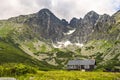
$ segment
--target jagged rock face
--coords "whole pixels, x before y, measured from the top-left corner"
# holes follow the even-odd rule
[[[87,41],[88,39],[88,35],[93,32],[93,30],[94,26],[97,21],[99,17],[99,15],[93,11],[90,11],[88,14],[87,13],[83,19],[80,18],[79,20],[75,19],[75,18],[71,20],[71,24],[69,25],[74,26],[75,25],[77,29],[76,30],[73,34],[73,36],[71,38],[72,41],[75,42],[77,41],[78,42],[82,43]]]
[[[71,18],[73,19],[71,20],[69,25],[73,28],[77,28],[78,26],[79,19],[75,18]]]
[[[96,22],[99,17],[99,14],[95,13],[97,12],[91,11],[90,12],[86,14],[83,20],[83,21],[85,25],[92,25],[93,26]]]
[[[39,34],[39,36],[45,38],[45,39],[49,39],[54,41],[62,38],[63,36],[63,32],[66,32],[68,30],[66,26],[67,25],[68,25],[67,21],[65,20],[61,20],[57,18],[54,14],[47,9],[43,9],[41,10],[37,13],[36,14],[34,17],[29,18],[26,22],[32,29],[35,33]]]
[[[109,32],[113,27],[116,23],[117,25],[119,21],[120,23],[119,14],[120,16],[120,11],[119,11],[112,16],[106,15],[108,14],[100,15],[93,11],[88,12],[84,17],[83,20],[81,17],[80,19],[74,18],[71,19],[70,23],[69,23],[64,19],[61,20],[55,16],[52,12],[47,9],[43,9],[38,12],[38,13],[27,15],[22,15],[18,17],[9,19],[9,21],[13,21],[19,23],[25,24],[31,28],[32,32],[34,32],[38,37],[42,37],[42,38],[55,42],[57,41],[68,40],[74,43],[78,42],[81,43],[85,43],[89,41],[89,40],[98,39],[110,39],[111,34],[112,35],[116,36],[119,34],[114,32],[114,34],[112,33],[109,34]],[[64,35],[69,32],[71,30],[76,30],[71,34],[70,34]],[[115,37],[114,38],[115,40]]]
[[[113,26],[110,32],[110,38],[113,40],[120,40],[120,10],[118,11],[114,14],[113,13],[112,18],[116,21],[114,23],[116,24],[113,24]]]
[[[115,23],[115,20],[113,18],[106,14],[102,15],[101,15],[97,21],[94,28],[96,31],[100,31],[105,32],[111,28],[111,25]]]
[[[62,23],[64,26],[68,26],[68,22],[64,19],[62,19]]]
[[[94,39],[96,40],[100,39],[111,40],[119,39],[119,32],[117,31],[120,31],[119,29],[119,25],[118,25],[120,20],[119,18],[120,12],[120,11],[119,11],[112,16],[106,15],[108,14],[100,15],[93,11],[89,11],[91,12],[87,13],[83,19],[79,19],[73,18],[70,23],[70,26],[76,28],[76,31],[72,34],[71,34],[69,38],[71,40],[69,41],[76,42],[85,43],[89,41]],[[114,29],[114,28],[116,29],[118,30],[115,30]],[[113,30],[114,30],[114,32],[112,32]]]
[[[120,22],[120,10],[118,11],[114,14],[111,16],[117,21],[115,22]]]

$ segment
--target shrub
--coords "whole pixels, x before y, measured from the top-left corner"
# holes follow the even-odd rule
[[[12,76],[21,75],[29,73],[36,73],[37,72],[35,68],[22,64],[16,64],[18,65],[14,65],[11,67],[12,66],[8,67],[4,66],[0,66],[0,76]]]
[[[85,50],[90,50],[95,48],[92,46],[88,46],[90,47],[85,47]]]
[[[16,67],[11,68],[11,72],[17,74],[15,75],[20,75],[28,73],[36,73],[35,69],[29,66],[23,65],[24,64],[19,64],[15,66]]]

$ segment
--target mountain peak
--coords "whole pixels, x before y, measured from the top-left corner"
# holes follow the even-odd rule
[[[75,17],[74,17],[70,20],[73,21],[80,20],[78,19]]]
[[[84,16],[86,17],[90,16],[88,17],[98,16],[99,14],[98,15],[95,11],[91,11],[89,12]]]
[[[95,24],[98,18],[99,18],[99,13],[98,15],[95,11],[91,11],[87,13],[84,17],[84,22],[86,23],[90,22],[88,23]]]
[[[94,11],[92,10],[87,13],[91,14],[98,14]]]
[[[49,9],[45,8],[44,8],[39,11],[40,12],[51,12]]]
[[[45,8],[43,9],[41,9],[38,13],[38,15],[42,14],[51,15],[52,14],[53,16],[53,14],[49,9]]]
[[[70,22],[70,26],[73,27],[77,27],[76,24],[78,23],[79,19],[78,19],[74,17],[73,17]]]

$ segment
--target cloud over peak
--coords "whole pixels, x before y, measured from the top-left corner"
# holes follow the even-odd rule
[[[106,13],[111,15],[112,14],[116,12],[116,11],[120,9],[120,0],[1,0],[0,7],[0,19],[4,19],[9,18],[13,16],[15,16],[27,14],[38,12],[39,10],[43,8],[47,8],[51,10],[56,16],[62,19],[63,18],[68,19],[66,20],[70,20],[72,17],[76,17],[78,18],[82,17],[88,12],[92,10],[93,10],[98,13],[102,14]]]

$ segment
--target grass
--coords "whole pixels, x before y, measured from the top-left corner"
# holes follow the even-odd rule
[[[25,53],[16,46],[10,42],[8,40],[8,42],[1,40],[0,41],[0,49],[1,47],[0,54],[0,64],[9,63],[16,63],[14,62],[19,63],[19,62],[24,63],[33,64],[32,61],[34,62],[34,58],[33,60],[32,57],[31,57]],[[31,63],[30,61],[31,59]]]
[[[17,79],[22,80],[120,80],[120,73],[116,73],[106,72],[88,72],[74,71],[40,71],[36,74],[27,74],[22,76],[18,76]]]
[[[11,33],[15,27],[15,24],[8,22],[4,21],[0,21],[0,25],[1,23],[0,28],[0,36],[2,37],[6,37],[10,34],[8,33]]]
[[[21,63],[35,67],[39,68],[41,71],[42,69],[46,70],[47,67],[47,69],[51,68],[50,69],[55,67],[53,66],[52,66],[44,62],[36,60],[36,59],[30,56],[26,53],[21,50],[18,46],[19,45],[14,44],[11,42],[9,41],[11,40],[4,40],[0,39],[0,65],[2,65],[12,63]]]

